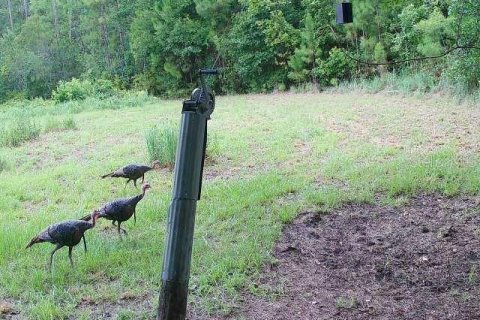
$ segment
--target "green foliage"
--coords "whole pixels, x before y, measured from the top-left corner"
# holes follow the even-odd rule
[[[442,44],[447,37],[453,37],[455,36],[451,28],[450,24],[452,20],[447,18],[440,12],[439,8],[435,8],[435,9],[429,16],[427,20],[422,20],[416,24],[416,28],[422,36],[422,40],[418,46],[418,51],[425,56],[431,56],[440,55],[444,50]]]
[[[288,59],[292,54],[297,45],[298,31],[287,21],[283,12],[279,10],[271,12],[269,19],[261,20],[257,24],[264,29],[263,30],[266,37],[266,43],[275,51],[275,64],[280,67],[284,67]]]
[[[160,94],[166,96],[175,96],[180,93],[185,94],[190,91],[192,86],[196,86],[197,76],[197,70],[204,67],[208,58],[209,40],[209,28],[206,20],[202,19],[197,12],[195,4],[193,0],[183,0],[179,1],[166,1],[160,2],[156,8],[156,13],[153,18],[153,30],[155,36],[150,40],[153,41],[154,47],[150,53],[150,71],[154,73],[155,82],[148,89],[156,94]],[[160,74],[157,70],[163,70]]]
[[[227,36],[223,41],[228,55],[228,61],[231,61],[232,75],[231,81],[238,82],[231,85],[237,91],[263,91],[272,90],[278,82],[283,82],[283,78],[281,71],[277,71],[275,67],[275,47],[267,44],[266,34],[259,27],[257,22],[261,16],[266,16],[266,12],[258,12],[252,8],[242,12],[235,16],[233,25]]]
[[[315,83],[317,82],[316,75],[313,71],[317,65],[321,52],[321,51],[317,37],[313,18],[311,14],[307,13],[304,21],[305,27],[300,31],[301,39],[301,43],[300,48],[296,48],[288,63],[291,70],[288,74],[289,78],[296,82],[304,82],[309,80]]]
[[[388,61],[387,60],[387,55],[384,47],[382,43],[380,42],[379,42],[375,45],[374,52],[374,57],[376,62],[380,62],[380,63]]]
[[[446,77],[447,76],[450,82],[454,83],[457,89],[464,92],[458,92],[465,96],[473,93],[480,88],[480,68],[478,68],[480,61],[480,52],[473,52],[469,53],[463,52],[458,54],[457,54],[455,58],[450,58],[450,66],[446,73]]]
[[[98,79],[93,82],[93,97],[95,97],[101,99],[105,99],[113,96],[117,94],[118,94],[118,90],[116,89],[114,84],[112,81],[104,79]]]
[[[428,9],[424,6],[415,7],[413,4],[408,4],[398,16],[399,20],[399,29],[394,36],[391,50],[400,58],[403,59],[414,58],[417,54],[417,47],[419,44],[421,39],[421,35],[416,25],[421,21],[428,17]]]
[[[93,86],[90,81],[86,80],[81,80],[74,78],[68,82],[60,81],[56,89],[52,93],[52,98],[54,101],[61,102],[81,100],[85,99],[93,94]]]
[[[12,1],[14,10],[6,14],[5,6],[0,12],[0,31],[0,102],[13,98],[18,99],[53,96],[59,102],[83,100],[91,96],[104,100],[119,92],[114,88],[145,90],[152,94],[169,97],[187,96],[198,83],[197,69],[219,65],[225,71],[211,83],[217,93],[265,92],[302,86],[306,82],[324,86],[334,85],[343,79],[374,77],[389,71],[421,70],[436,75],[437,80],[455,82],[460,91],[474,93],[478,86],[479,60],[478,49],[467,49],[451,52],[448,58],[378,67],[366,64],[358,64],[348,74],[330,65],[338,56],[332,57],[331,50],[337,48],[360,60],[383,62],[441,55],[455,46],[480,47],[478,15],[480,2],[475,0],[444,0],[440,1],[412,0],[364,0],[354,3],[354,24],[339,26],[335,24],[334,2],[330,0],[247,0],[204,0],[156,1],[152,0],[52,1],[36,1],[26,10],[17,10],[30,2]]]
[[[308,80],[308,76],[311,72],[304,66],[309,60],[309,54],[307,50],[301,49],[295,49],[295,51],[288,62],[288,64],[291,70],[288,74],[288,77],[295,82],[304,82]]]
[[[338,85],[340,81],[346,79],[350,74],[353,68],[353,64],[352,60],[348,58],[342,50],[337,48],[333,48],[330,52],[327,60],[321,62],[319,66],[315,71],[321,83],[327,85]]]
[[[52,99],[57,102],[62,102],[83,100],[89,97],[95,97],[101,99],[105,99],[112,96],[116,93],[116,89],[111,81],[102,79],[92,82],[88,80],[81,80],[74,78],[67,82],[60,81],[56,89],[52,93]]]

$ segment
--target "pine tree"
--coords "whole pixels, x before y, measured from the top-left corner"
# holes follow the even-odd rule
[[[318,62],[317,61],[322,52],[319,47],[313,18],[310,13],[307,13],[304,20],[304,28],[300,31],[301,39],[300,48],[295,49],[294,53],[289,60],[288,64],[291,69],[288,75],[290,79],[296,82],[312,81],[316,86],[318,82],[314,70],[317,66]]]

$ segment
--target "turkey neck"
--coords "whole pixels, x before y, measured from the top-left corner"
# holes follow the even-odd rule
[[[144,188],[142,191],[142,194],[139,195],[135,198],[139,198],[138,199],[139,202],[145,195],[146,191]]]
[[[92,229],[94,226],[95,228],[96,222],[99,217],[97,214],[96,216],[94,216],[92,217],[92,221],[91,225]]]
[[[141,200],[142,200],[145,195],[146,191],[147,190],[143,190],[142,192],[143,193],[132,198],[131,197],[131,202],[132,200],[135,204],[137,203]]]

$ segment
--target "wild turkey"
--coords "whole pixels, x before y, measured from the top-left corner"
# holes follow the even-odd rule
[[[121,199],[116,200],[109,203],[105,205],[99,210],[101,214],[98,216],[108,220],[112,220],[112,224],[115,225],[115,222],[118,222],[117,229],[121,239],[121,231],[127,234],[126,230],[121,227],[121,223],[130,219],[133,214],[134,218],[134,222],[136,223],[136,206],[140,200],[142,200],[145,195],[146,191],[152,187],[146,182],[142,187],[142,194],[131,198]],[[91,219],[91,216],[86,216],[81,219],[87,221]]]
[[[95,226],[96,221],[100,215],[100,211],[95,211],[90,215],[89,215],[91,222],[79,220],[69,220],[54,224],[49,226],[32,239],[31,240],[26,247],[27,249],[36,243],[49,242],[56,245],[55,249],[51,252],[48,269],[51,269],[52,262],[54,253],[61,248],[65,246],[69,246],[69,259],[72,267],[73,267],[72,252],[73,247],[77,245],[81,240],[83,238],[85,253],[87,249],[84,233]]]
[[[126,183],[127,184],[132,180],[136,188],[136,182],[139,178],[143,178],[141,182],[143,185],[144,179],[144,174],[149,171],[153,169],[158,169],[162,166],[158,160],[154,160],[151,166],[131,164],[117,170],[108,174],[102,176],[101,178],[114,177],[119,177],[128,179]]]

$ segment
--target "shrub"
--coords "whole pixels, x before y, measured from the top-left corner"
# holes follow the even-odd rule
[[[60,81],[56,89],[52,93],[52,99],[58,102],[63,102],[75,100],[83,100],[92,95],[94,91],[93,85],[90,81],[86,80],[81,80],[74,78],[68,82],[64,81]]]
[[[16,117],[13,121],[8,124],[1,130],[0,141],[1,146],[11,147],[15,147],[19,146],[22,142],[31,140],[36,138],[40,135],[40,130],[32,119],[27,117]]]
[[[342,50],[337,48],[332,48],[329,53],[329,57],[325,61],[321,61],[320,65],[314,70],[318,77],[320,82],[324,85],[332,85],[337,86],[341,80],[348,78],[354,65],[351,59]]]
[[[93,88],[94,92],[93,93],[94,97],[101,99],[105,99],[114,95],[118,92],[117,91],[112,81],[103,79],[100,79],[93,82]]]
[[[81,80],[74,78],[67,82],[60,81],[56,89],[52,93],[52,99],[57,102],[62,102],[84,100],[89,97],[95,97],[101,99],[105,99],[111,97],[117,93],[113,83],[109,80],[100,79],[92,82],[88,80]]]

